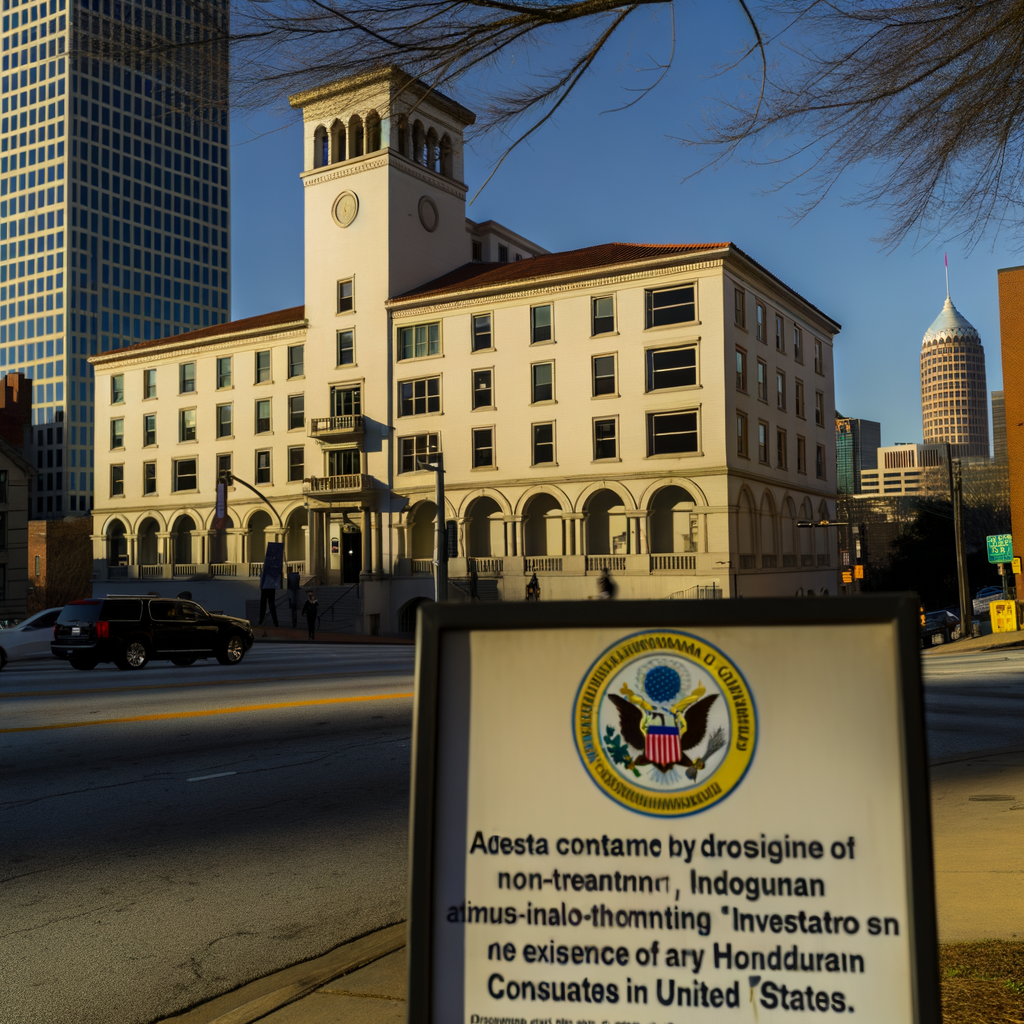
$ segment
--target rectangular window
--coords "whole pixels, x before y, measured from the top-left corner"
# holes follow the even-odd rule
[[[156,420],[156,414],[148,414],[144,416],[143,428],[144,427],[143,447],[149,447],[157,444]]]
[[[498,263],[508,263],[509,251],[507,245],[499,244],[498,249]]]
[[[398,359],[403,360],[438,355],[440,351],[440,324],[436,322],[408,327],[398,328]]]
[[[218,357],[216,361],[217,389],[223,389],[232,387],[232,357]]]
[[[671,454],[695,453],[699,450],[698,433],[698,415],[696,411],[680,411],[667,413],[649,414],[647,418],[648,456]]]
[[[794,360],[798,363],[803,363],[803,353],[802,332],[800,328],[794,325],[793,332],[793,352]]]
[[[123,418],[119,418],[111,420],[110,447],[112,450],[119,449],[124,447],[124,422]]]
[[[815,422],[817,426],[825,426],[825,401],[823,392],[816,392],[815,397]]]
[[[614,298],[611,296],[592,298],[592,335],[596,336],[602,334],[615,332],[615,321]]]
[[[112,465],[110,468],[111,472],[110,481],[110,493],[111,497],[124,495],[124,469],[123,465]]]
[[[823,352],[823,346],[821,341],[815,339],[813,347],[814,353],[814,368],[816,373],[820,375],[824,375]]]
[[[806,451],[806,442],[805,437],[797,436],[797,472],[803,474],[807,474]]]
[[[146,369],[144,372],[144,399],[154,398],[157,396],[156,377],[156,369]]]
[[[474,352],[493,348],[491,313],[474,315],[472,319],[472,334],[471,349]]]
[[[805,418],[805,404],[804,385],[801,380],[795,378],[795,411],[797,416],[801,418]]]
[[[665,289],[653,289],[645,291],[646,303],[646,327],[649,328],[681,323],[694,322],[696,318],[695,299],[695,284]]]
[[[746,393],[747,389],[747,353],[742,349],[737,346],[736,353],[736,390],[741,392]]]
[[[268,350],[255,353],[255,383],[260,383],[269,382],[271,378],[271,352]]]
[[[594,460],[614,459],[618,458],[617,445],[617,420],[614,418],[594,420]]]
[[[736,326],[745,329],[746,325],[746,295],[744,290],[738,288],[734,290],[734,322]]]
[[[532,364],[531,371],[531,401],[534,403],[550,401],[554,401],[554,362]]]
[[[404,473],[417,471],[424,468],[432,456],[440,451],[438,439],[439,435],[435,433],[428,433],[404,437],[399,440],[400,472]]]
[[[304,395],[300,395],[288,396],[288,430],[302,429],[305,425],[304,408]]]
[[[472,378],[473,387],[472,394],[472,409],[489,408],[493,406],[493,371],[488,369],[473,371]]]
[[[111,404],[122,404],[124,401],[124,379],[123,374],[116,374],[111,377]]]
[[[826,453],[824,445],[820,444],[816,446],[816,475],[818,479],[826,480]]]
[[[784,352],[784,326],[783,317],[779,314],[775,314],[775,343],[777,351]]]
[[[697,384],[696,363],[696,347],[689,346],[648,350],[646,355],[647,369],[647,390],[651,391],[690,386]]]
[[[758,427],[758,458],[761,463],[767,464],[769,460],[768,449],[768,424],[759,420]]]
[[[352,279],[339,281],[337,287],[337,313],[351,312],[354,308],[354,283]]]
[[[764,305],[759,302],[756,305],[756,337],[759,342],[766,343],[766,310]]]
[[[592,362],[592,392],[594,397],[616,394],[616,368],[614,355],[594,356]]]
[[[399,383],[400,403],[400,416],[409,416],[440,412],[440,377],[436,376],[417,380],[403,382]]]
[[[355,363],[354,354],[354,330],[345,330],[337,332],[337,365],[351,365]]]
[[[786,408],[786,381],[785,374],[781,371],[776,371],[776,388],[777,408],[784,411]]]
[[[219,438],[232,436],[233,432],[233,407],[231,404],[217,405],[216,412],[216,436]]]
[[[255,452],[256,458],[256,484],[269,484],[271,481],[271,453],[268,449]]]
[[[361,474],[360,450],[353,448],[347,448],[328,451],[328,476],[343,476]]]
[[[232,454],[222,454],[217,456],[217,466],[218,480],[222,478],[224,474],[230,473],[232,469]]]
[[[196,365],[193,361],[188,363],[180,364],[179,369],[179,393],[195,393]]]
[[[255,407],[255,433],[266,433],[271,431],[271,401],[267,399],[257,401]]]
[[[554,441],[554,423],[544,423],[542,424],[534,424],[532,428],[532,465],[550,464],[555,462]]]
[[[477,428],[472,431],[472,462],[473,468],[485,468],[494,466],[493,428]]]
[[[156,462],[147,462],[143,464],[143,495],[151,495],[156,493]]]
[[[767,365],[765,361],[758,359],[757,364],[757,396],[760,401],[768,402]]]
[[[179,442],[196,441],[196,409],[179,410]]]
[[[361,389],[358,385],[349,387],[337,387],[331,389],[331,416],[349,416],[361,414]]]
[[[531,307],[531,344],[551,341],[553,337],[552,322],[552,309],[551,304]]]
[[[304,477],[304,447],[294,447],[288,449],[288,478],[289,482],[295,482],[302,481]]]
[[[785,430],[777,430],[776,435],[776,468],[783,470],[788,469],[788,453],[787,434]]]
[[[749,438],[748,417],[744,412],[737,413],[736,426],[736,434],[737,454],[744,457],[749,457]]]
[[[288,365],[288,377],[291,378],[304,376],[304,345],[298,345],[294,346],[289,346],[287,351]]]
[[[172,464],[172,491],[195,490],[197,485],[197,459],[191,459],[175,460]]]

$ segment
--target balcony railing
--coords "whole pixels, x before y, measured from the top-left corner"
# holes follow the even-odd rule
[[[213,577],[234,577],[238,575],[238,564],[227,562],[225,563],[213,563],[211,566],[211,573]]]
[[[493,575],[502,573],[503,565],[503,558],[492,558],[472,557],[468,559],[468,570],[477,572],[479,574],[488,574]]]
[[[162,578],[164,574],[164,567],[161,563],[154,565],[139,565],[139,572],[140,578]]]
[[[337,416],[311,418],[309,428],[309,435],[314,438],[322,438],[332,436],[346,436],[364,433],[363,417],[359,415],[341,415]]]
[[[433,574],[434,563],[432,559],[412,559],[412,573]]]
[[[196,575],[199,571],[199,567],[197,564],[181,563],[177,563],[172,566],[172,573],[173,577],[188,577]]]
[[[586,567],[587,571],[625,571],[626,567],[626,556],[599,555],[587,556],[586,561]]]
[[[369,478],[366,474],[349,474],[324,477],[310,477],[305,480],[303,486],[304,493],[318,495],[355,493],[370,489]]]
[[[561,572],[563,567],[563,562],[562,558],[556,557],[526,557],[524,560],[524,573],[546,572]]]
[[[696,555],[677,555],[655,554],[650,556],[650,567],[652,571],[696,571]]]
[[[248,576],[251,578],[258,577],[262,574],[263,562],[248,562]]]
[[[128,565],[113,565],[108,567],[108,578],[111,579],[128,578]]]

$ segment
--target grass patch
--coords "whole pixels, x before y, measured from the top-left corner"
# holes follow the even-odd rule
[[[999,940],[988,940],[979,942],[959,943],[941,945],[939,954],[944,1024],[1024,1024],[1024,943]]]

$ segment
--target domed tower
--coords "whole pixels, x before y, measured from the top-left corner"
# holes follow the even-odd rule
[[[921,387],[924,440],[925,444],[949,442],[954,457],[989,457],[988,404],[984,351],[977,329],[955,308],[948,294],[943,309],[924,336],[921,354]]]

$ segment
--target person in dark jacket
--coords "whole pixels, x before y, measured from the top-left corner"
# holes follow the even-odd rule
[[[314,637],[315,628],[319,612],[319,606],[317,600],[313,591],[307,591],[307,600],[302,609],[302,614],[306,618],[308,626],[308,639],[313,641]]]

